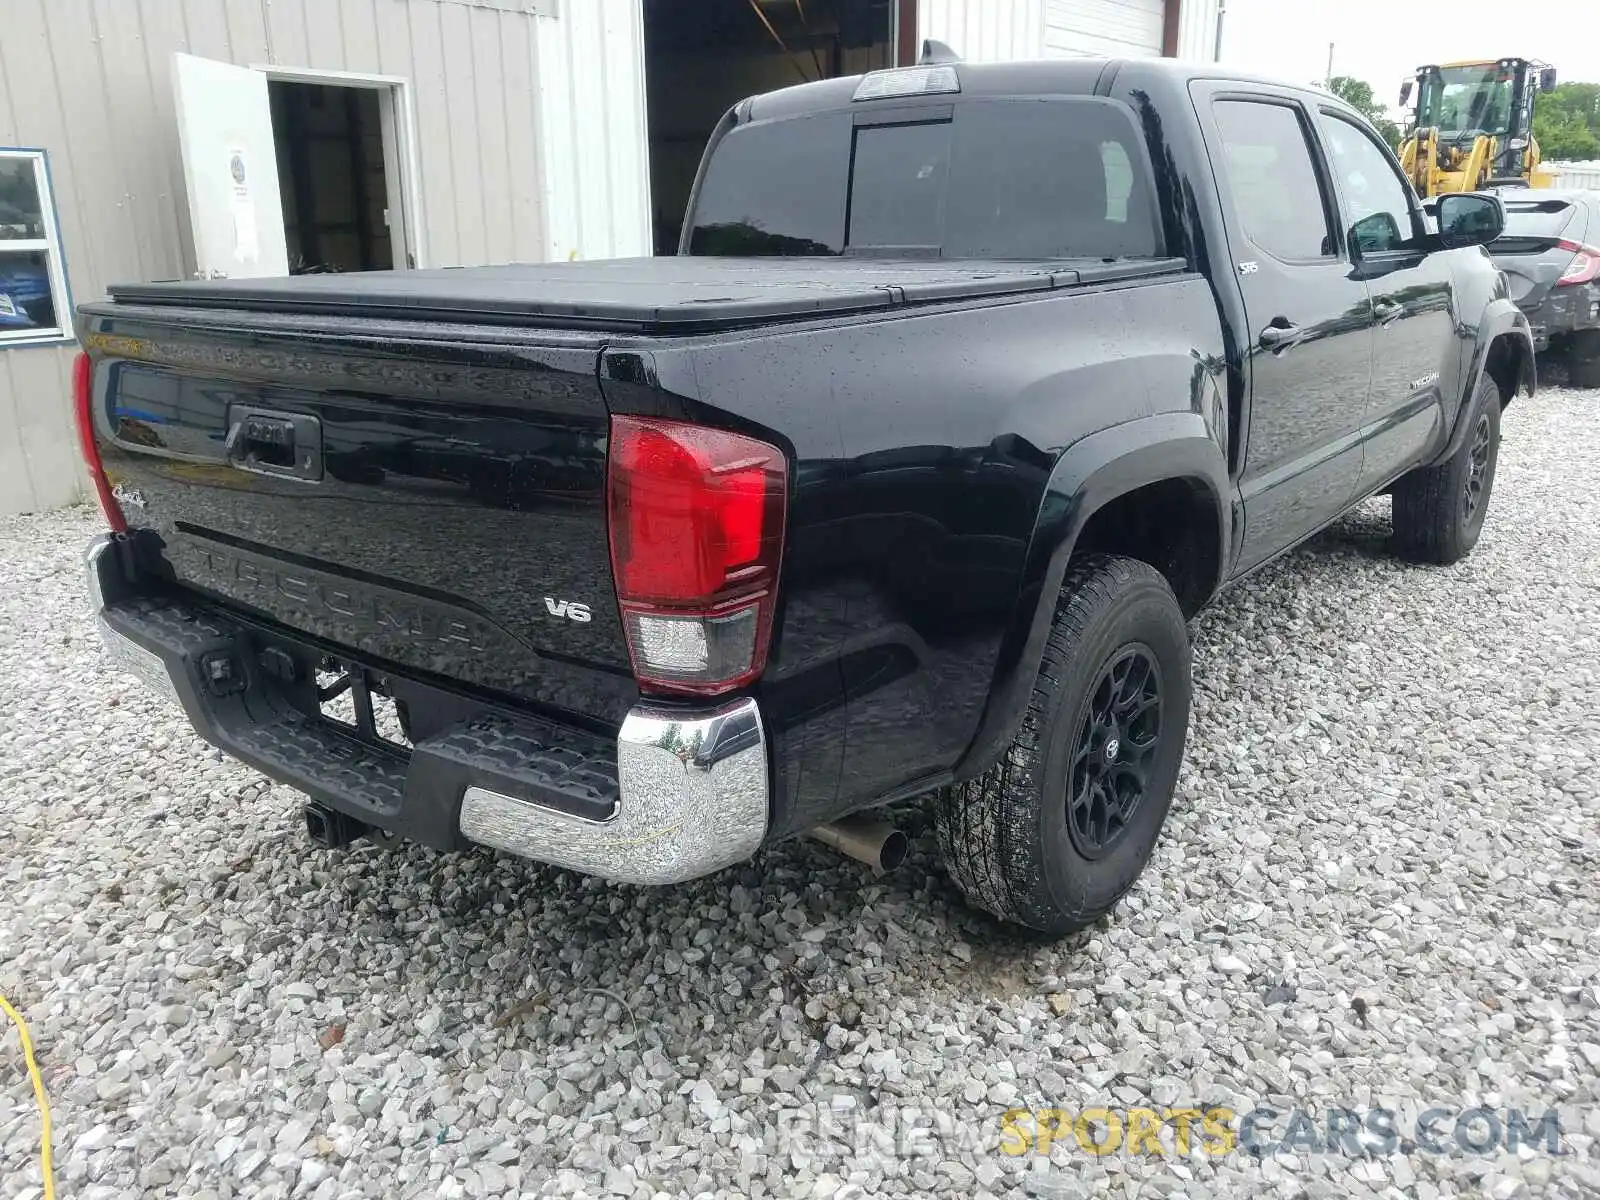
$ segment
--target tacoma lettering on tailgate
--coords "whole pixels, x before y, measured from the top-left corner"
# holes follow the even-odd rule
[[[398,658],[388,640],[398,635],[399,643],[424,641],[455,649],[485,652],[496,646],[511,649],[511,638],[488,623],[389,588],[342,579],[307,568],[290,566],[209,546],[179,543],[167,552],[183,559],[182,572],[202,586],[249,604],[294,624],[309,617],[313,626],[336,626],[360,644]],[[529,649],[517,644],[516,649],[525,654]]]

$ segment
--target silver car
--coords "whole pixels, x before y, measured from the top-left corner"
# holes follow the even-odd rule
[[[1529,319],[1536,347],[1562,355],[1567,362],[1570,382],[1576,386],[1600,387],[1600,192],[1592,191],[1497,188],[1506,213],[1505,233],[1488,248],[1508,278],[1511,297]]]

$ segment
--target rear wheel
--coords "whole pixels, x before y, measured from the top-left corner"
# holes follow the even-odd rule
[[[1016,738],[997,764],[982,776],[938,793],[935,812],[942,854],[950,874],[971,902],[1005,919],[1058,935],[1081,928],[1113,909],[1148,861],[1173,796],[1186,738],[1190,703],[1190,648],[1185,618],[1164,576],[1142,561],[1094,554],[1070,565],[1038,676]]]
[[[1571,335],[1568,356],[1568,381],[1574,386],[1588,388],[1600,388],[1600,329],[1578,331]]]
[[[1501,398],[1495,381],[1485,374],[1478,383],[1467,415],[1468,433],[1458,450],[1444,463],[1411,471],[1393,486],[1393,526],[1396,552],[1407,560],[1445,565],[1458,561],[1472,551],[1480,534],[1491,495],[1497,462],[1500,434]]]

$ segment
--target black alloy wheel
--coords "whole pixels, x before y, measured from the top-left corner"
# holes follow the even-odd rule
[[[1102,669],[1087,699],[1067,780],[1070,835],[1078,852],[1088,859],[1098,859],[1114,848],[1132,821],[1150,786],[1154,755],[1161,736],[1162,700],[1161,673],[1152,651],[1141,643],[1120,647]]]
[[[1489,478],[1492,449],[1492,433],[1489,415],[1483,412],[1479,417],[1473,432],[1468,465],[1463,491],[1463,522],[1472,522],[1482,504]]]

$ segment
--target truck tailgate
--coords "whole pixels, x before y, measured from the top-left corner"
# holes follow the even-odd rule
[[[375,661],[610,721],[636,696],[612,588],[605,508],[608,415],[595,372],[600,341],[592,335],[264,314],[225,313],[116,304],[84,307],[79,330],[93,363],[92,399],[110,436],[100,447],[143,569],[183,587],[225,599],[273,622]]]

